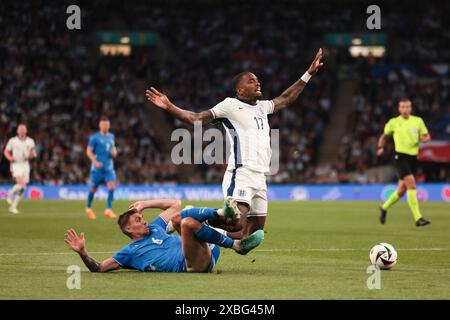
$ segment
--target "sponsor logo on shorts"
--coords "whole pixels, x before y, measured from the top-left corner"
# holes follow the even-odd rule
[[[241,197],[245,197],[246,195],[246,191],[241,189],[239,189],[238,192],[238,196]]]

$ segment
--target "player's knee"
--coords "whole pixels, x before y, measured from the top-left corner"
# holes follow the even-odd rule
[[[194,232],[198,230],[201,225],[201,223],[194,219],[190,217],[186,217],[188,218],[183,218],[181,221],[181,229],[185,231],[190,231]]]
[[[113,183],[108,183],[108,186],[107,184],[108,189],[114,191],[115,189],[115,184]]]
[[[414,190],[416,189],[416,185],[414,180],[412,181],[408,181],[410,182],[406,183],[406,189],[410,190]]]

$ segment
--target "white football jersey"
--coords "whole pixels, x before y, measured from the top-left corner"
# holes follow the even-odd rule
[[[274,110],[274,105],[272,100],[258,100],[255,106],[236,98],[226,98],[211,109],[214,119],[221,122],[224,126],[228,136],[231,145],[228,163],[228,170],[243,166],[254,171],[261,172],[269,172],[271,156],[270,133],[270,129],[268,121],[268,114],[272,114]]]
[[[35,143],[33,139],[29,137],[26,137],[25,140],[22,140],[17,137],[10,138],[5,148],[10,152],[11,152],[14,159],[14,163],[18,164],[21,163],[28,163],[28,159],[29,159],[31,155],[31,151],[35,148]]]

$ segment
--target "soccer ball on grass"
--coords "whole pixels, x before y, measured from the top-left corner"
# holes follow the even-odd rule
[[[374,246],[370,251],[370,260],[373,265],[377,265],[381,269],[390,269],[396,265],[398,257],[397,252],[393,246],[387,243],[381,243]]]

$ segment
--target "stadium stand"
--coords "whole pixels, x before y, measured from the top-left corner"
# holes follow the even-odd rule
[[[253,1],[241,3],[231,1],[226,7],[218,0],[206,5],[203,1],[189,3],[157,1],[150,6],[144,1],[135,1],[131,7],[123,1],[88,1],[79,3],[83,10],[83,27],[81,31],[69,32],[64,28],[66,15],[60,13],[66,2],[40,3],[2,2],[0,37],[5,40],[0,45],[0,145],[2,149],[20,121],[28,124],[30,135],[36,140],[39,157],[33,164],[32,182],[46,184],[85,183],[89,169],[85,148],[89,135],[96,130],[99,115],[110,116],[119,152],[116,164],[119,183],[197,182],[220,183],[225,166],[190,166],[188,175],[180,173],[180,168],[172,164],[166,144],[173,129],[186,126],[166,115],[160,120],[145,99],[142,87],[151,84],[161,89],[177,104],[198,111],[210,108],[230,94],[231,77],[244,70],[250,70],[259,76],[265,98],[273,97],[279,94],[303,73],[326,33],[331,29],[335,32],[355,30],[354,11],[361,8],[341,7],[338,15],[332,4],[318,1],[283,1],[272,7],[269,1],[257,7]],[[434,73],[423,69],[432,64],[448,65],[450,58],[448,21],[443,18],[450,4],[442,2],[424,12],[409,12],[411,20],[397,19],[409,6],[407,1],[400,1],[390,5],[389,13],[383,18],[383,26],[398,45],[391,48],[385,58],[369,60],[360,58],[353,69],[353,81],[359,82],[347,111],[346,134],[341,138],[336,156],[319,165],[318,157],[324,138],[325,129],[335,125],[333,118],[339,86],[338,70],[332,63],[310,82],[299,100],[283,112],[271,117],[271,127],[280,130],[280,172],[267,180],[273,183],[379,182],[384,179],[375,173],[367,174],[368,169],[388,164],[390,153],[378,160],[374,154],[376,140],[386,119],[395,114],[394,100],[402,95],[411,95],[415,108],[429,125],[433,136],[449,139],[449,73]],[[93,33],[98,30],[149,30],[157,33],[165,54],[140,47],[131,57],[100,57]],[[450,171],[447,165],[422,167],[423,181],[449,181]],[[0,182],[9,182],[7,163],[2,158]],[[354,64],[355,60],[344,54],[338,58]],[[418,18],[424,21],[420,29],[416,24]],[[102,10],[106,5],[109,9],[107,16]],[[411,67],[398,68],[400,62]],[[155,131],[155,122],[162,129]]]

